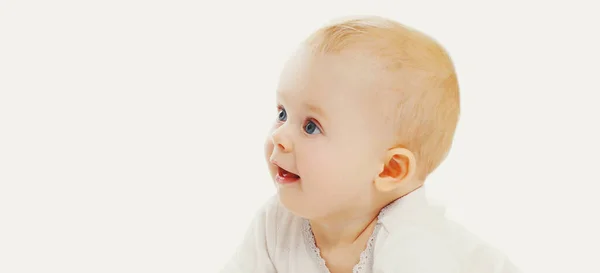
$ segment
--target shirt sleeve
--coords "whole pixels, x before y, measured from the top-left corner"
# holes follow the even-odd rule
[[[464,267],[466,269],[462,272],[469,273],[483,272],[500,273],[521,273],[520,269],[514,265],[506,255],[497,249],[487,244],[482,244],[472,252],[469,258]]]
[[[379,253],[376,253],[374,271],[376,273],[411,273],[415,272],[424,273],[521,273],[521,271],[499,250],[485,243],[481,243],[466,255],[462,255],[452,249],[442,240],[437,239],[429,234],[414,230],[400,235],[392,236],[385,241]]]
[[[223,273],[275,273],[277,272],[272,262],[269,250],[270,241],[273,241],[270,237],[274,235],[271,231],[273,231],[276,224],[276,214],[273,210],[277,208],[273,205],[273,200],[271,200],[261,208],[253,219],[242,241],[232,258],[227,262],[225,266],[220,272]]]
[[[459,264],[450,250],[438,240],[419,230],[415,229],[407,229],[386,238],[375,253],[373,273],[462,273],[459,269]],[[490,273],[483,270],[481,273]]]

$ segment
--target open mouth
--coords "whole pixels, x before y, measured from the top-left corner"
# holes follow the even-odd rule
[[[288,171],[280,167],[278,167],[278,172],[276,178],[277,182],[284,184],[294,183],[295,182],[299,181],[300,177],[298,175]]]

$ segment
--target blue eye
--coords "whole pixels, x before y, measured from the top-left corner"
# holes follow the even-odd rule
[[[317,125],[312,121],[308,121],[304,126],[304,131],[309,134],[316,134],[321,133],[321,132]]]
[[[286,109],[281,108],[279,111],[278,118],[279,121],[286,121],[287,119],[287,114],[285,110]]]

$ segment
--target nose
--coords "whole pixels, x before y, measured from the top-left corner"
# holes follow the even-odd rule
[[[290,137],[285,134],[285,125],[283,125],[275,130],[272,134],[271,136],[274,146],[275,149],[279,149],[282,152],[291,152],[293,148],[293,144],[290,138]]]

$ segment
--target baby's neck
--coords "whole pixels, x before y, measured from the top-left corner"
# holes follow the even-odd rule
[[[317,246],[322,250],[324,250],[332,248],[343,247],[356,244],[361,245],[365,244],[375,228],[378,219],[379,209],[350,217],[341,217],[336,219],[320,220],[310,220],[311,228],[313,232]]]
[[[363,245],[369,238],[375,228],[381,210],[392,202],[422,186],[422,182],[416,186],[406,189],[400,189],[396,192],[391,193],[387,196],[375,199],[379,201],[373,203],[373,207],[360,211],[355,208],[350,210],[346,213],[341,213],[332,218],[331,216],[321,219],[311,219],[310,222],[312,231],[317,245],[321,250],[354,245]]]

